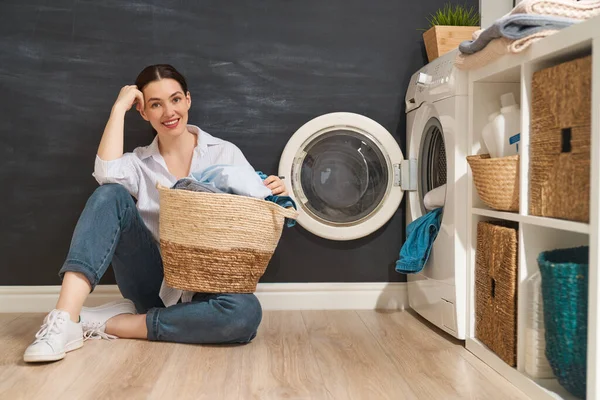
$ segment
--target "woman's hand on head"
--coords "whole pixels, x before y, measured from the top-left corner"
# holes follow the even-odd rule
[[[120,91],[117,99],[114,104],[113,108],[118,108],[125,112],[130,110],[133,105],[136,104],[136,108],[138,111],[142,110],[144,106],[144,102],[143,93],[137,89],[137,86],[133,85],[125,85]]]
[[[270,176],[269,176],[263,181],[266,186],[270,189],[273,195],[283,196],[287,196],[288,195],[284,182],[277,176],[272,175]]]

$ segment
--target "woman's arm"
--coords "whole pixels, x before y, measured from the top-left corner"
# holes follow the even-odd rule
[[[143,108],[144,103],[143,94],[139,91],[135,85],[129,85],[122,88],[115,103],[112,108],[110,117],[107,123],[101,140],[99,146],[97,154],[99,158],[105,161],[111,161],[120,158],[123,154],[124,130],[124,118],[127,111],[135,104],[138,111]]]

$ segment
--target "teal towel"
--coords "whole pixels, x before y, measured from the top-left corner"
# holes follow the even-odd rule
[[[401,249],[395,269],[397,272],[406,274],[411,273],[417,273],[421,271],[428,260],[433,243],[437,236],[441,223],[443,208],[438,208],[417,219],[408,225],[407,230],[407,238]]]

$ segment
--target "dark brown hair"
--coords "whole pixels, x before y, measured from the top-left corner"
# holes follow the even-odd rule
[[[141,71],[135,81],[138,90],[143,91],[143,88],[150,83],[157,80],[170,78],[176,80],[181,86],[185,96],[188,91],[187,83],[183,75],[176,70],[173,66],[166,64],[157,64],[148,66]]]
[[[143,88],[151,82],[163,79],[174,79],[179,83],[185,96],[188,92],[188,88],[186,80],[182,74],[177,71],[174,67],[168,64],[157,64],[145,67],[139,74],[135,80],[135,84],[139,90],[143,92]],[[152,127],[152,135],[156,137],[157,133],[156,130]]]

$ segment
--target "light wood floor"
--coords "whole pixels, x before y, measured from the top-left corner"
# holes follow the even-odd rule
[[[0,399],[262,399],[527,399],[523,394],[464,349],[460,342],[452,340],[411,312],[339,311],[266,311],[258,335],[251,344],[239,346],[200,346],[130,340],[102,341],[88,340],[82,349],[69,353],[64,360],[51,364],[29,365],[22,361],[23,352],[39,328],[43,314],[0,314]]]

